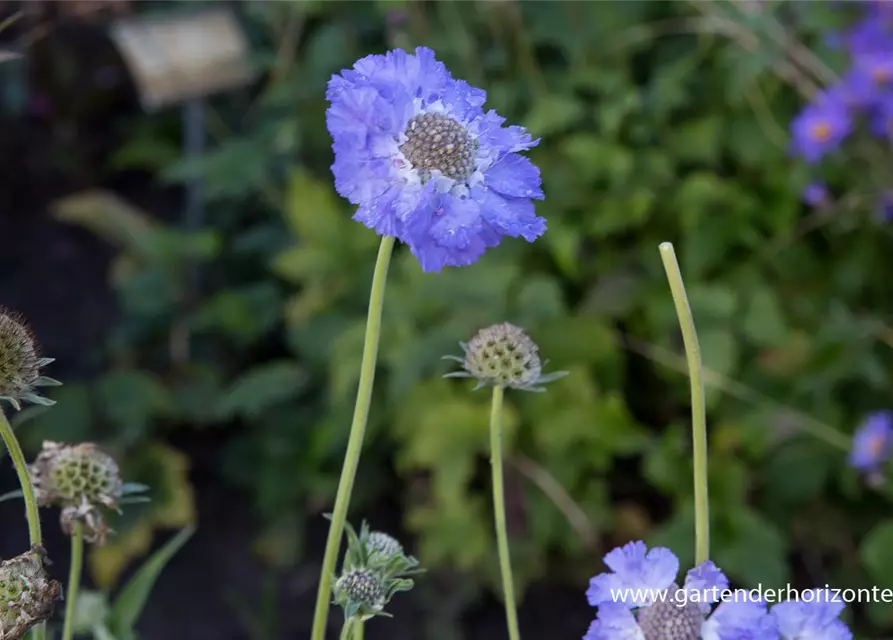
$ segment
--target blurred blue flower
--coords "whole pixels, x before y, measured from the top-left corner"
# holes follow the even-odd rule
[[[327,91],[327,126],[333,138],[335,187],[340,194],[358,207],[354,219],[383,235],[392,235],[409,245],[425,272],[436,272],[447,266],[471,265],[505,236],[522,237],[531,243],[546,231],[545,219],[536,216],[532,199],[543,199],[539,169],[528,159],[517,153],[538,144],[522,126],[503,126],[505,120],[493,111],[482,110],[487,93],[453,77],[429,48],[417,48],[414,56],[401,50],[366,57],[330,80]]]
[[[824,184],[820,183],[812,183],[806,186],[802,194],[802,201],[809,205],[815,207],[825,203],[828,201],[828,191]]]
[[[835,598],[834,591],[815,589],[801,592],[799,599],[779,603],[772,607],[770,614],[775,620],[781,640],[801,640],[807,638],[811,640],[851,640],[853,636],[851,632],[843,622],[838,619],[845,606],[839,597]]]
[[[829,151],[835,148],[848,136],[852,129],[852,122],[848,111],[844,92],[839,91],[828,91],[820,93],[813,103],[808,104],[792,122],[792,142],[793,152],[811,163],[817,162]]]
[[[890,95],[893,88],[893,48],[885,51],[868,53],[854,56],[852,67],[842,81],[841,90],[845,92],[847,101],[853,106],[864,107],[871,109],[884,102]]]
[[[893,414],[886,411],[871,413],[858,428],[854,434],[849,459],[850,465],[858,471],[868,474],[877,473],[890,456],[893,443]]]

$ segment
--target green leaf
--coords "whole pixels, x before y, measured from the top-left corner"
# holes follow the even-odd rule
[[[256,417],[266,409],[295,396],[303,387],[307,378],[302,368],[294,362],[285,360],[270,363],[257,367],[237,379],[224,394],[217,406],[217,414],[223,419],[239,416],[248,417]]]
[[[866,536],[862,541],[860,547],[860,556],[866,569],[876,585],[885,588],[893,587],[893,519],[887,519],[877,524]]]
[[[767,587],[776,588],[783,586],[788,578],[788,564],[787,560],[788,546],[785,536],[776,525],[760,514],[748,508],[738,508],[727,514],[726,523],[729,531],[723,531],[724,535],[716,535],[714,558],[716,563],[731,577],[735,578],[751,588],[760,584]]]
[[[744,331],[755,343],[761,346],[773,346],[783,344],[788,338],[787,324],[775,294],[769,289],[758,289],[751,296],[747,311],[742,320]]]
[[[183,529],[166,543],[148,559],[122,589],[112,607],[109,626],[116,636],[132,631],[162,570],[170,560],[189,539],[196,530],[192,526]]]

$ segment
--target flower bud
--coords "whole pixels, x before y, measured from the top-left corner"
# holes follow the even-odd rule
[[[58,386],[60,382],[40,375],[40,368],[54,360],[50,358],[41,358],[35,338],[19,316],[0,308],[0,400],[7,400],[17,409],[21,409],[21,401],[26,401],[47,406],[54,405],[54,401],[41,397],[34,389],[41,386]]]
[[[385,589],[379,577],[373,571],[366,569],[352,569],[343,574],[336,582],[334,589],[336,596],[336,600],[340,601],[345,608],[348,618],[352,615],[358,615],[364,619],[374,616],[382,610],[385,604]]]
[[[113,458],[91,443],[68,445],[49,441],[45,441],[41,452],[29,469],[39,504],[43,506],[81,507],[85,504],[105,506],[112,509],[117,509],[117,500],[121,497],[123,486],[118,465]]]
[[[447,374],[447,377],[472,377],[478,380],[478,388],[489,385],[532,391],[543,391],[537,385],[546,383],[566,375],[566,372],[558,372],[542,376],[542,364],[538,354],[538,348],[531,338],[519,328],[509,323],[503,323],[488,327],[479,331],[468,344],[461,344],[465,354],[464,359],[451,356],[445,356],[461,363],[464,371]]]
[[[397,555],[403,555],[403,548],[399,541],[384,532],[374,531],[368,535],[367,542],[367,546],[370,557],[375,556],[388,558]]]
[[[30,551],[11,559],[0,562],[0,640],[17,640],[24,637],[30,628],[46,620],[53,614],[55,602],[61,598],[61,586],[59,582],[49,579],[43,567],[42,558],[46,555],[42,547],[34,546]]]

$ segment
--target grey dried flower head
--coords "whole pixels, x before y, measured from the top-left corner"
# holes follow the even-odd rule
[[[462,364],[464,371],[449,373],[444,377],[471,377],[479,380],[475,390],[487,385],[531,391],[544,391],[540,386],[564,376],[568,372],[556,372],[542,376],[542,365],[538,353],[538,347],[524,331],[510,323],[501,323],[480,330],[468,344],[461,343],[465,357],[445,356]]]
[[[399,541],[388,534],[378,531],[372,531],[368,536],[366,542],[370,557],[377,556],[387,558],[397,555],[403,555],[403,548]]]
[[[69,445],[45,440],[41,453],[28,468],[39,506],[57,506],[62,508],[61,521],[63,530],[70,535],[76,522],[83,524],[83,532],[88,542],[103,544],[109,531],[103,520],[99,505],[116,510],[123,491],[123,486],[118,465],[115,460],[92,443]]]
[[[49,579],[43,566],[46,553],[42,547],[34,546],[26,553],[0,563],[0,640],[17,640],[24,637],[28,630],[37,624],[46,620],[53,614],[55,602],[61,598],[61,586],[59,582]]]
[[[37,341],[20,316],[0,308],[0,399],[10,402],[14,408],[20,409],[22,401],[48,406],[56,403],[37,394],[34,389],[43,386],[57,386],[62,383],[40,375],[40,368],[52,362],[53,358],[40,358]]]
[[[675,595],[679,590],[678,585],[673,584],[668,591],[667,596],[664,601],[656,602],[648,607],[640,609],[637,615],[640,628],[645,640],[698,640],[701,636],[701,630],[705,617],[698,603],[679,601]]]
[[[357,615],[360,619],[366,620],[380,613],[386,603],[386,594],[385,587],[377,573],[369,569],[357,568],[345,572],[336,582],[333,589],[336,602],[344,607],[346,619]]]

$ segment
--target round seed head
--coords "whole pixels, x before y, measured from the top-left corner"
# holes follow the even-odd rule
[[[374,572],[364,569],[352,569],[343,574],[337,581],[335,586],[336,592],[343,594],[349,602],[359,605],[364,609],[374,611],[380,610],[384,605],[385,590],[381,582]]]
[[[400,146],[400,150],[424,180],[430,177],[432,171],[437,170],[447,177],[461,182],[466,180],[474,170],[474,161],[475,147],[473,138],[461,124],[449,116],[437,113],[425,113],[413,117],[409,122],[405,131],[406,141]]]
[[[478,332],[467,346],[463,366],[469,374],[481,382],[505,387],[518,388],[530,387],[539,380],[542,368],[537,345],[519,328],[508,323],[502,323],[485,328]]]
[[[29,393],[35,386],[38,380],[41,361],[36,341],[32,333],[18,316],[0,308],[0,396],[12,399],[20,399]]]
[[[28,629],[47,619],[53,614],[55,602],[61,598],[61,584],[48,578],[41,561],[46,552],[40,547],[34,546],[29,552],[0,563],[0,638],[14,640],[24,637]]]
[[[113,458],[99,449],[95,444],[87,443],[68,445],[48,441],[43,443],[43,449],[30,468],[31,475],[39,501],[43,507],[51,505],[82,507],[82,505],[102,505],[115,509],[123,487],[118,465]]]
[[[675,596],[679,586],[674,584],[670,588],[665,600],[656,602],[638,612],[638,618],[639,626],[646,640],[698,640],[701,636],[701,630],[704,618],[698,603],[678,601]]]
[[[403,554],[403,547],[395,538],[383,532],[377,531],[372,531],[367,538],[367,544],[370,556],[376,556],[390,558],[390,557]]]

